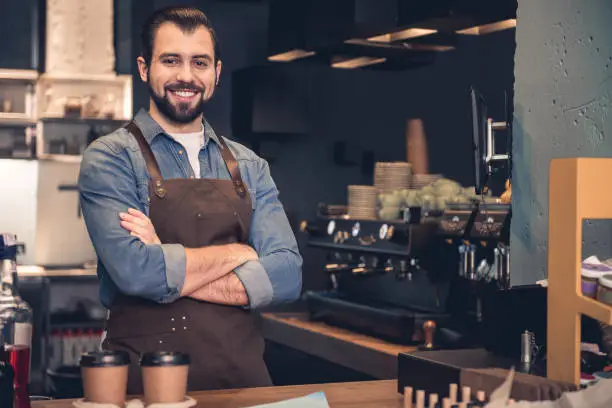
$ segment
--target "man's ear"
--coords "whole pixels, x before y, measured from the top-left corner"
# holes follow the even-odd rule
[[[217,85],[219,84],[222,67],[222,63],[220,59],[216,64],[216,81],[215,85]]]
[[[141,79],[144,83],[148,82],[148,67],[143,57],[139,56],[137,59],[138,69]]]

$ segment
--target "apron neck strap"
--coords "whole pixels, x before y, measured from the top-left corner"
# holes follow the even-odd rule
[[[158,197],[162,198],[167,194],[163,184],[163,180],[159,166],[148,143],[139,127],[132,121],[125,128],[133,135],[138,143],[146,164],[149,173],[155,185],[155,193]]]
[[[227,145],[223,137],[218,137],[221,145],[221,154],[230,174],[231,179],[234,185],[235,190],[238,195],[243,198],[246,194],[246,189],[243,182],[237,161]]]
[[[163,178],[158,164],[148,143],[139,127],[132,121],[125,128],[133,135],[138,143],[144,157],[145,162],[150,175],[155,185],[155,192],[158,197],[162,198],[166,195],[166,191],[163,185]],[[220,136],[221,154],[223,159],[229,172],[237,194],[243,198],[246,194],[246,189],[242,179],[237,161],[227,145],[224,139]]]

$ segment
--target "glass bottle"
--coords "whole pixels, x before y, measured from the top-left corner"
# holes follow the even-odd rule
[[[33,314],[30,307],[19,295],[18,288],[16,256],[17,252],[17,243],[15,234],[0,234],[0,327],[2,328],[1,339],[4,348],[5,360],[11,364],[14,372],[14,408],[31,408],[28,394],[28,386],[30,374],[31,343]]]

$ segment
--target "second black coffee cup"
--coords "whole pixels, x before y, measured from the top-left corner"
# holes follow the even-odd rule
[[[187,393],[187,380],[190,362],[189,354],[180,352],[162,351],[144,353],[141,357],[140,362],[142,373],[145,403],[147,405],[155,403],[175,403],[184,401]]]

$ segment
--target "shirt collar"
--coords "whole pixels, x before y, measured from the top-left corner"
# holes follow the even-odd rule
[[[158,135],[163,134],[168,136],[161,126],[154,120],[146,110],[141,108],[134,118],[134,121],[144,135],[146,141],[150,144]],[[208,140],[213,140],[215,143],[220,144],[219,138],[207,121],[203,117],[204,139],[204,146],[207,144]]]

